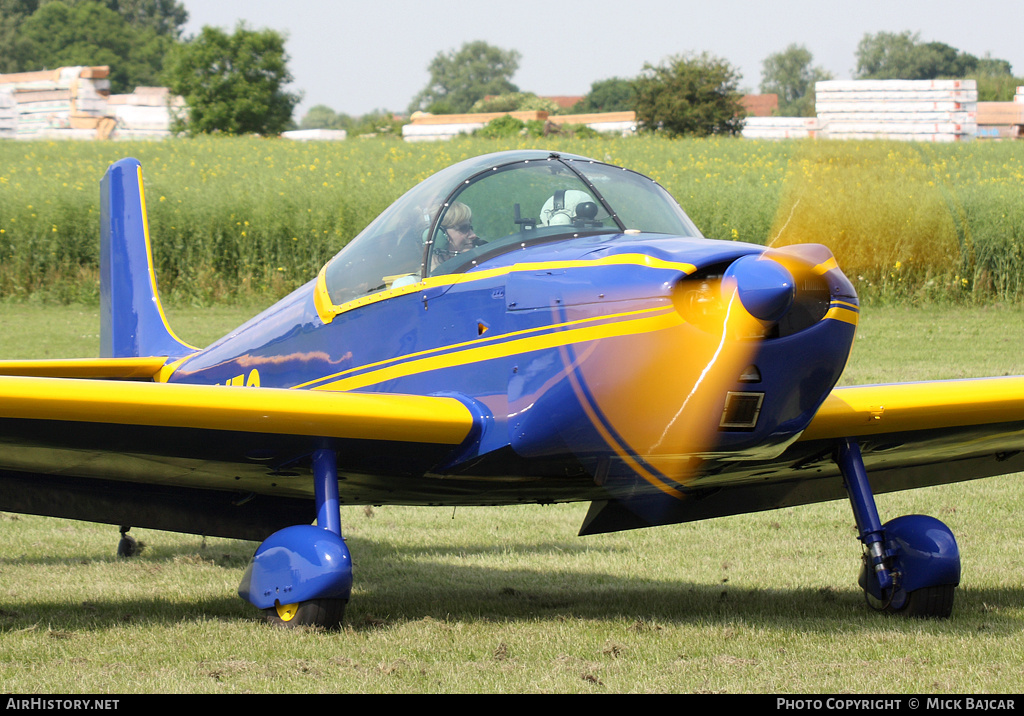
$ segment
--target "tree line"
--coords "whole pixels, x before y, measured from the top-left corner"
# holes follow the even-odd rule
[[[274,134],[296,126],[291,116],[301,96],[286,89],[291,81],[284,35],[271,29],[254,30],[240,23],[233,32],[206,26],[194,38],[182,35],[189,14],[178,0],[0,0],[0,73],[21,72],[62,66],[110,65],[111,92],[129,92],[137,86],[161,85],[184,97],[191,111],[176,129],[187,133]],[[646,63],[638,77],[598,79],[570,113],[634,110],[641,129],[672,135],[736,134],[742,129],[740,71],[727,61],[708,52],[674,55],[657,64]],[[521,60],[520,52],[474,41],[437,54],[428,65],[429,83],[412,98],[407,112],[425,111],[437,114],[541,109],[553,114],[562,111],[551,101],[522,90],[512,81]],[[855,52],[856,79],[911,79],[974,78],[978,83],[980,100],[1009,100],[1023,79],[1013,77],[1011,63],[987,55],[980,58],[941,42],[922,41],[918,33],[866,33]],[[785,116],[814,116],[814,84],[833,75],[816,65],[805,45],[794,44],[764,59],[759,91],[779,96],[778,114]],[[326,105],[316,105],[301,119],[300,128],[343,128],[354,134],[395,131],[402,122],[383,109],[358,117],[337,113]]]

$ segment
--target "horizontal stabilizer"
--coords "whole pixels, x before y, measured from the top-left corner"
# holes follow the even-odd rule
[[[63,378],[117,379],[134,379],[138,380],[153,379],[165,364],[166,357],[148,356],[146,357],[112,358],[9,360],[0,361],[0,376],[13,376]]]

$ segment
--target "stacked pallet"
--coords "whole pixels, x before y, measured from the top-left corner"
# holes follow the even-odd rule
[[[170,136],[173,118],[185,109],[184,99],[170,96],[169,89],[158,87],[138,87],[129,95],[110,95],[109,66],[95,67],[69,67],[43,71],[0,75],[0,137],[15,137],[19,139],[149,139]]]
[[[559,126],[564,125],[582,125],[601,133],[620,136],[630,136],[636,133],[637,127],[636,113],[632,111],[595,113],[564,115],[552,115],[547,117],[547,121]]]
[[[1024,139],[1024,86],[1017,87],[1012,102],[979,102],[978,117],[978,137],[988,139]]]
[[[321,129],[291,130],[285,131],[280,134],[282,138],[298,141],[344,141],[347,137],[347,132],[344,130],[319,128]]]
[[[422,112],[413,113],[410,124],[402,126],[403,139],[408,142],[447,140],[462,134],[471,134],[475,131],[482,128],[490,121],[508,114],[523,121],[547,119],[548,113],[543,111],[515,111],[513,112],[475,113],[448,115],[438,115]]]
[[[978,137],[986,139],[1007,139],[1020,138],[1024,129],[1024,102],[1011,101],[1007,102],[978,102]]]
[[[14,134],[18,139],[49,138],[93,139],[103,132],[110,133],[111,123],[102,121],[106,114],[106,99],[109,94],[109,67],[70,67],[43,71],[0,75],[0,92],[9,95],[13,104]]]
[[[851,81],[825,81],[816,83],[816,112],[820,127],[819,136],[825,138],[860,139],[888,139],[943,142],[968,140],[975,136],[977,129],[977,90],[975,80],[855,80]]]
[[[535,120],[549,122],[556,126],[567,125],[584,125],[602,133],[615,134],[621,136],[628,136],[636,133],[636,114],[632,111],[570,115],[550,115],[545,111],[513,111],[511,112],[475,113],[452,115],[437,115],[421,112],[413,113],[410,124],[404,125],[402,129],[403,138],[408,142],[446,140],[462,134],[471,134],[493,120],[506,115],[510,115],[524,122]]]
[[[163,87],[137,87],[131,94],[111,95],[107,101],[108,110],[116,121],[116,129],[113,136],[118,139],[159,139],[171,136],[173,122],[185,109],[184,100],[180,97],[172,97],[168,89]]]
[[[16,125],[15,104],[11,91],[6,91],[0,86],[0,139],[15,137]]]
[[[744,121],[742,136],[748,139],[769,139],[812,138],[817,136],[819,127],[818,118],[792,117],[770,117],[748,116]]]

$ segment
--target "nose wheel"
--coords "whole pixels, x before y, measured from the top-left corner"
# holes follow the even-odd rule
[[[960,557],[955,538],[947,526],[937,519],[922,515],[906,515],[881,524],[859,446],[854,441],[846,440],[838,448],[835,459],[841,470],[864,548],[863,563],[858,581],[869,605],[876,610],[909,617],[948,618],[952,612],[955,590],[960,580]]]

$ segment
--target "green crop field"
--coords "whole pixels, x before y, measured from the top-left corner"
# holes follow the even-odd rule
[[[322,264],[404,191],[432,173],[463,158],[505,149],[530,147],[573,152],[634,169],[653,177],[671,191],[708,237],[762,243],[819,242],[831,246],[863,297],[885,301],[926,300],[971,303],[1019,299],[1024,291],[1024,142],[947,144],[801,141],[775,142],[728,139],[668,140],[650,137],[608,139],[523,139],[512,142],[465,137],[451,142],[410,144],[381,138],[334,143],[308,143],[256,138],[204,138],[142,143],[0,142],[0,297],[38,296],[63,302],[95,301],[99,213],[98,182],[108,164],[126,155],[142,161],[158,277],[169,300],[206,303],[241,297],[278,295],[312,278]]]

